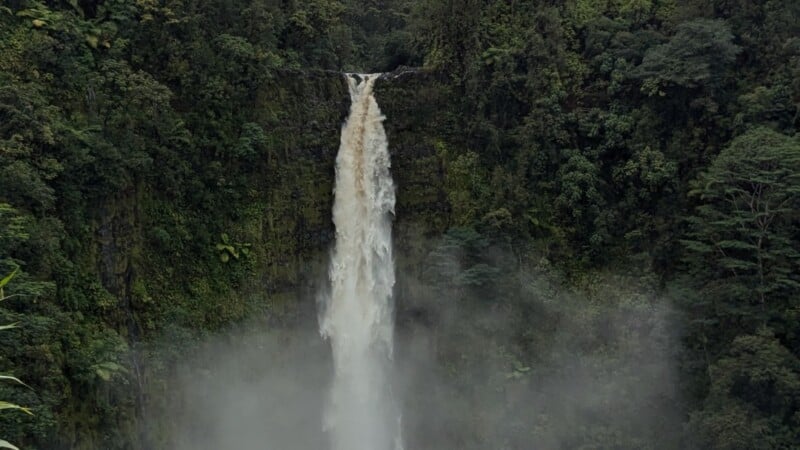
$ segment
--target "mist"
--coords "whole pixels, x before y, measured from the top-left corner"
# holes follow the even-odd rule
[[[323,430],[323,407],[332,374],[330,351],[314,330],[300,329],[269,332],[250,328],[239,331],[227,336],[210,339],[194,357],[181,363],[174,385],[179,387],[177,393],[179,410],[173,412],[175,425],[171,439],[171,447],[180,450],[222,449],[273,449],[294,450],[323,449],[328,445]]]
[[[675,319],[668,302],[644,281],[628,275],[598,274],[576,287],[545,265],[494,275],[505,282],[461,286],[457,290],[434,278],[398,273],[394,367],[391,380],[402,414],[402,432],[405,449],[535,449],[596,448],[594,442],[615,442],[615,448],[680,448],[682,411],[677,379]],[[330,345],[317,332],[317,316],[309,315],[294,327],[270,328],[255,324],[208,340],[196,354],[182,362],[174,386],[179,386],[171,441],[175,449],[310,450],[331,448],[323,418],[333,376]],[[447,253],[451,270],[463,274],[474,268],[463,252]],[[488,267],[499,267],[510,258],[506,252],[487,252]]]
[[[609,446],[616,449],[681,448],[681,415],[674,352],[677,335],[669,300],[661,295],[653,282],[635,271],[559,273],[544,256],[524,262],[496,226],[454,227],[435,240],[413,235],[401,220],[396,241],[392,237],[395,191],[383,115],[372,92],[377,75],[347,75],[353,105],[342,132],[337,162],[333,217],[337,237],[331,256],[329,278],[319,283],[331,289],[318,294],[320,311],[291,326],[252,326],[208,340],[194,356],[179,364],[173,449],[316,450],[570,449]]]

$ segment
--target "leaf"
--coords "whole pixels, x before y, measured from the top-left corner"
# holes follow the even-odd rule
[[[46,25],[46,22],[40,19],[33,19],[32,22],[33,26],[37,28],[40,28]]]
[[[104,381],[110,381],[111,377],[111,373],[108,370],[100,368],[96,368],[96,374]]]
[[[98,36],[88,35],[86,37],[86,41],[89,46],[96,49],[98,45],[99,41]]]
[[[22,381],[16,377],[7,375],[0,375],[0,381],[4,380],[13,381],[19,384],[27,387],[30,388],[30,386],[29,386]]]
[[[115,362],[111,361],[107,361],[96,364],[92,366],[96,375],[104,381],[110,381],[115,373],[123,372],[127,372],[126,368]]]
[[[0,401],[0,410],[10,409],[19,410],[29,415],[33,415],[33,414],[30,409],[14,404],[8,402],[2,401]]]
[[[226,244],[216,244],[215,248],[219,251],[227,251],[231,253],[234,251],[234,247],[230,245]]]
[[[97,364],[96,367],[101,368],[104,370],[107,370],[111,372],[127,372],[127,369],[123,366],[117,363],[112,361],[107,361],[109,362],[105,362]]]
[[[14,324],[0,325],[0,331],[17,328],[17,324],[15,322]]]
[[[1,280],[0,281],[0,288],[1,288],[8,284],[18,272],[19,271],[19,267],[18,267],[8,275]]]
[[[13,450],[19,450],[19,448],[15,446],[4,440],[0,439],[0,448],[5,448]]]

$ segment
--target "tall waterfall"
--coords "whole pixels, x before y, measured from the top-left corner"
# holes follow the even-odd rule
[[[393,316],[392,291],[395,280],[391,238],[391,218],[395,203],[395,191],[390,172],[390,161],[386,136],[382,123],[384,119],[373,93],[373,87],[378,75],[364,75],[348,74],[347,79],[352,103],[348,119],[342,130],[340,147],[336,162],[336,179],[333,218],[336,230],[336,242],[329,269],[331,288],[330,296],[323,305],[320,316],[320,333],[331,342],[335,372],[330,399],[325,416],[325,425],[330,434],[332,450],[402,450],[399,410],[392,394],[391,375],[393,344]]]

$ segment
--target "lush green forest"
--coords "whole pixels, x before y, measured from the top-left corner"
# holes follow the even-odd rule
[[[0,438],[28,450],[173,449],[171,430],[182,406],[175,375],[181,362],[208,338],[245,325],[275,331],[315,325],[315,294],[324,284],[328,252],[335,234],[330,217],[335,152],[349,100],[341,71],[390,72],[376,87],[389,139],[398,191],[395,226],[397,324],[399,361],[414,354],[420,332],[435,344],[429,370],[448,388],[407,394],[404,407],[432,414],[406,417],[409,449],[662,449],[791,449],[800,443],[800,134],[800,2],[793,0],[4,0],[0,5],[0,278],[17,271],[0,292],[0,324],[17,324],[0,332],[0,370],[25,382],[0,384],[0,399],[30,408],[33,415],[5,409],[0,417]]]

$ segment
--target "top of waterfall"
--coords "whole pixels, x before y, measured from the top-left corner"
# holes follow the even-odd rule
[[[381,72],[377,73],[351,73],[345,72],[346,77],[356,77],[358,80],[360,82],[368,78],[373,77],[379,77],[385,74]]]

